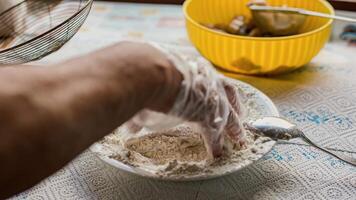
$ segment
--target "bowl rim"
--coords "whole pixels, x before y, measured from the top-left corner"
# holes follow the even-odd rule
[[[333,22],[334,21],[333,19],[329,19],[324,25],[318,28],[308,32],[300,34],[288,36],[274,37],[260,37],[242,36],[225,33],[219,32],[212,29],[206,27],[202,25],[193,19],[191,17],[188,13],[188,7],[191,3],[194,0],[186,0],[183,5],[183,12],[186,19],[187,20],[196,26],[203,29],[204,30],[212,33],[226,37],[238,39],[252,40],[267,41],[285,40],[292,39],[301,38],[312,35],[321,31],[325,29],[330,26]],[[318,1],[324,5],[330,12],[333,16],[335,14],[335,10],[334,9],[328,1],[324,0],[316,0]]]

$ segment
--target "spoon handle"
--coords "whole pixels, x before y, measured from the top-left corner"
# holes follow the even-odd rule
[[[298,13],[306,15],[317,16],[317,17],[332,18],[332,19],[344,21],[356,23],[356,19],[351,18],[347,17],[332,15],[318,12],[306,10],[301,9]]]
[[[294,142],[283,140],[278,140],[279,144],[295,145],[308,146],[308,147],[312,146],[314,146],[308,143],[304,143]],[[347,152],[345,153],[355,154],[356,156],[356,152],[355,151],[351,151],[343,149],[339,149],[330,147],[323,147],[330,151],[336,152],[334,151],[341,152]]]
[[[315,16],[319,17],[328,18],[350,22],[356,23],[356,19],[351,18],[327,14],[313,11],[302,9],[300,8],[284,7],[266,6],[252,5],[249,8],[253,11],[266,11],[279,12],[283,12],[296,13],[304,15]]]
[[[356,166],[356,159],[351,152],[344,152],[336,151],[332,151],[328,149],[318,145],[312,141],[301,131],[300,132],[301,136],[304,140],[305,141],[311,145],[331,155],[335,156],[335,157],[340,159],[354,166]]]

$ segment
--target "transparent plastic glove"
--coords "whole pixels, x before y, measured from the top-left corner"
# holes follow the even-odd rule
[[[211,156],[218,157],[222,155],[225,136],[229,138],[236,143],[244,144],[244,130],[240,122],[240,116],[242,116],[242,109],[238,99],[238,93],[233,85],[227,81],[213,69],[213,67],[205,59],[192,60],[177,53],[169,49],[154,45],[166,54],[183,76],[183,80],[180,91],[174,104],[170,112],[166,114],[158,113],[147,110],[143,111],[133,118],[131,123],[137,125],[142,126],[151,130],[161,130],[171,128],[186,121],[194,122],[200,125],[203,138],[207,149]]]

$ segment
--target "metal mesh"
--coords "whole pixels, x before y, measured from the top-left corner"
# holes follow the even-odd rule
[[[20,64],[39,59],[57,50],[70,40],[79,29],[85,20],[90,11],[93,1],[94,0],[26,0],[28,1],[23,1],[5,11],[0,14],[0,29],[4,33],[0,39],[0,65],[7,64]]]

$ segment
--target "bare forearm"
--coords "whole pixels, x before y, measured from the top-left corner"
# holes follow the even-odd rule
[[[108,59],[109,50],[104,50],[91,55],[47,68],[37,68],[33,67],[23,68],[8,68],[0,69],[0,119],[1,123],[0,130],[0,177],[0,186],[5,193],[0,195],[8,195],[22,190],[30,186],[59,169],[94,142],[112,131],[135,114],[139,110],[150,105],[150,99],[155,99],[154,94],[159,93],[164,80],[162,78],[166,72],[154,67],[150,69],[146,65],[168,64],[167,63],[133,62],[129,55],[124,53],[117,55],[115,59]],[[116,65],[117,71],[111,69],[111,65]]]

